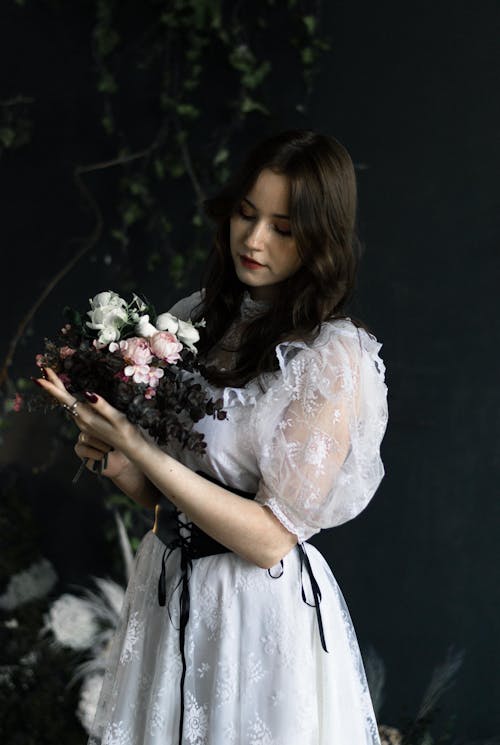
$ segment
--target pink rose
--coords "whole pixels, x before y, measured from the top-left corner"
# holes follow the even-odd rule
[[[62,359],[64,359],[74,354],[76,350],[68,346],[64,346],[59,349],[59,354]]]
[[[150,399],[156,396],[156,391],[154,388],[150,387],[148,387],[145,392],[144,395],[146,399]]]
[[[131,338],[120,342],[120,349],[123,357],[128,361],[135,366],[147,366],[152,361],[153,357],[147,338],[133,337]]]
[[[46,365],[45,359],[43,354],[37,354],[35,357],[35,361],[37,366],[40,368]]]
[[[153,335],[149,340],[150,347],[155,356],[165,361],[170,364],[180,359],[180,353],[184,346],[180,343],[175,335],[167,331],[162,331]]]

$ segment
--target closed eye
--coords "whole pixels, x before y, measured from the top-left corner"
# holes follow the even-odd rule
[[[255,219],[255,215],[248,214],[244,212],[241,206],[238,209],[238,213],[241,218],[248,221]],[[283,236],[290,236],[292,231],[286,231],[279,228],[273,223],[273,229],[279,234]]]

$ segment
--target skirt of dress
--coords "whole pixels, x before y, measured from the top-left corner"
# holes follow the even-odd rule
[[[328,653],[321,645],[315,608],[304,603],[301,593],[301,570],[299,552],[294,549],[270,573],[230,552],[194,560],[190,580],[190,614],[185,637],[186,674],[184,684],[183,745],[380,745],[377,724],[354,628],[343,596],[324,557],[312,544],[304,543],[313,572],[322,593],[321,610]],[[167,608],[158,604],[157,587],[165,545],[150,531],[144,536],[136,554],[134,569],[126,592],[120,623],[110,647],[105,677],[88,745],[177,745],[179,737],[182,661],[179,646],[179,609],[180,549],[174,549],[166,564]],[[313,603],[312,590],[307,573],[303,570],[302,579],[307,601]]]

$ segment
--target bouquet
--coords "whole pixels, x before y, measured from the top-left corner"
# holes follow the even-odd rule
[[[193,424],[206,415],[223,420],[226,415],[222,408],[222,399],[210,399],[198,380],[203,368],[197,361],[196,343],[199,339],[198,327],[203,326],[205,321],[194,324],[182,320],[167,312],[158,315],[150,302],[134,293],[130,303],[112,291],[104,291],[89,299],[90,307],[85,316],[68,306],[64,308],[63,315],[66,322],[59,332],[56,341],[45,338],[45,352],[36,355],[36,366],[52,368],[63,382],[67,390],[77,398],[86,390],[96,391],[113,406],[125,414],[130,421],[147,431],[160,446],[166,444],[174,438],[184,447],[202,454],[206,447],[203,434],[193,431]],[[27,407],[31,410],[48,406],[45,392],[41,398],[32,398]],[[106,468],[106,458],[99,463]],[[75,480],[85,465],[85,460]]]

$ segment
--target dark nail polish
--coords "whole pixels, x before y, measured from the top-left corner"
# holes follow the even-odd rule
[[[30,376],[30,379],[38,385],[43,388],[39,380],[32,376]]]
[[[96,395],[90,392],[86,391],[85,390],[84,394],[87,400],[92,403],[96,403],[98,399]]]

